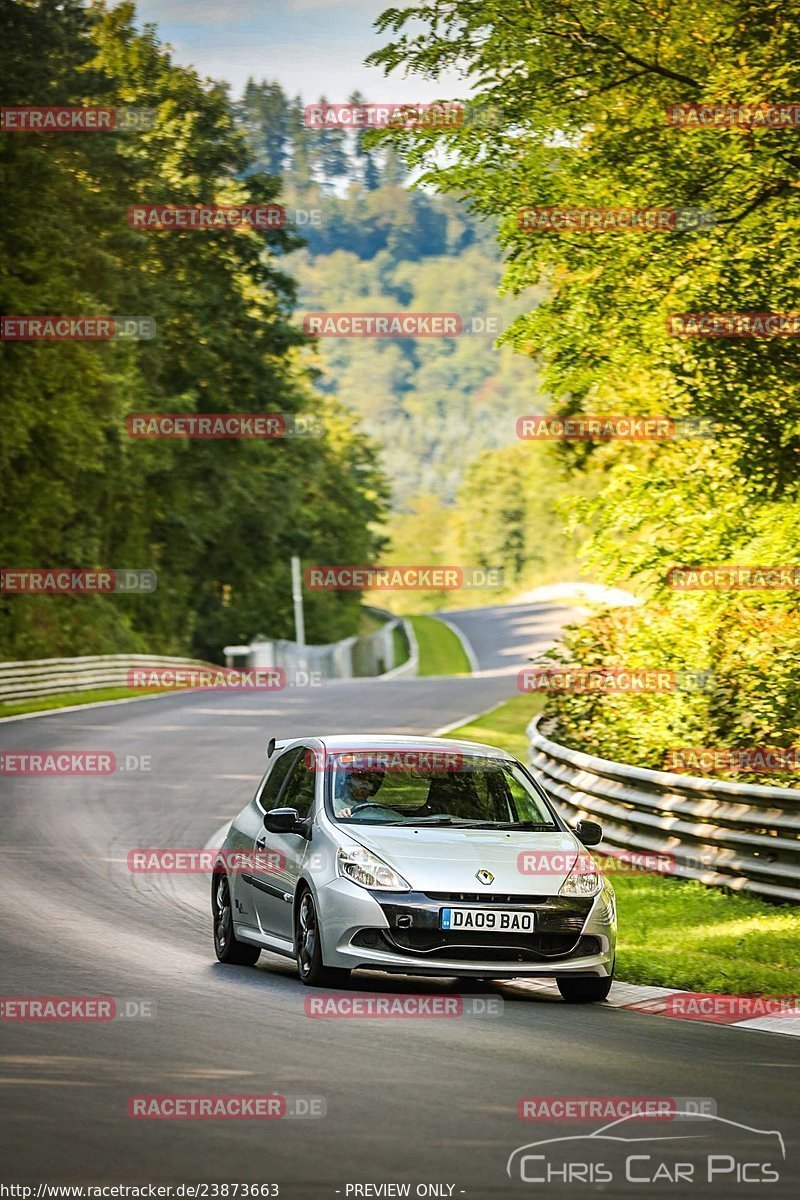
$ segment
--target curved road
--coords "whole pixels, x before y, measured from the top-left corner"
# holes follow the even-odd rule
[[[212,956],[206,876],[130,875],[125,856],[135,846],[200,847],[244,804],[262,771],[266,739],[308,730],[430,732],[515,694],[513,673],[553,637],[564,612],[533,606],[448,615],[472,640],[482,672],[473,678],[345,682],[273,695],[187,694],[0,723],[0,749],[110,749],[117,757],[151,755],[152,771],[119,772],[108,779],[0,777],[3,793],[0,845],[4,902],[1,956],[2,995],[105,995],[154,1003],[153,1019],[98,1023],[0,1023],[3,1182],[99,1183],[276,1182],[285,1198],[397,1195],[391,1191],[346,1191],[350,1185],[439,1185],[441,1196],[481,1198],[542,1194],[543,1186],[509,1181],[505,1164],[513,1149],[538,1138],[588,1133],[598,1124],[536,1125],[517,1119],[517,1100],[527,1096],[700,1096],[713,1098],[722,1117],[756,1129],[782,1131],[787,1155],[778,1184],[652,1185],[653,1196],[782,1196],[798,1195],[797,1040],[604,1007],[577,1008],[509,986],[489,985],[483,995],[504,998],[504,1012],[497,1018],[310,1020],[291,962],[263,954],[257,969],[222,967]],[[268,1093],[325,1098],[328,1114],[319,1120],[132,1121],[126,1099],[133,1094]],[[367,973],[354,977],[353,991],[448,994],[452,980],[419,981]],[[738,1129],[725,1143],[747,1158],[765,1139]],[[590,1194],[641,1196],[644,1186],[599,1185]],[[589,1194],[588,1189],[550,1184],[550,1196]]]

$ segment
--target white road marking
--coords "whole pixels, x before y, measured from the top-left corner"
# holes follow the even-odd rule
[[[504,700],[480,712],[463,717],[431,732],[430,736],[435,737],[441,737],[463,726],[471,724],[480,718],[489,714],[504,705],[507,701]]]

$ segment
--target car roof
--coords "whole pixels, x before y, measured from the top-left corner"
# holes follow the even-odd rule
[[[495,746],[471,741],[429,736],[415,736],[391,734],[368,734],[354,733],[345,735],[306,734],[277,740],[275,750],[282,751],[294,744],[307,744],[311,742],[321,742],[326,749],[331,751],[380,750],[404,749],[454,751],[480,756],[486,755],[515,762],[514,756],[508,752]]]

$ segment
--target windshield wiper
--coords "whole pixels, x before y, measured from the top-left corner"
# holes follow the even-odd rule
[[[552,824],[541,823],[530,821],[497,821],[493,822],[487,821],[471,823],[466,827],[470,828],[491,829],[515,829],[535,831],[556,831],[556,826]]]
[[[537,831],[556,831],[557,827],[552,823],[538,822],[526,820],[527,821],[513,821],[501,823],[501,824],[510,828]]]
[[[355,825],[361,825],[378,827],[395,826],[404,826],[409,822],[397,820],[363,819],[357,818],[340,818],[341,823],[351,823]]]
[[[556,825],[526,821],[495,821],[473,822],[466,819],[443,815],[417,818],[409,817],[403,820],[378,821],[372,820],[359,822],[356,818],[352,822],[382,827],[387,826],[420,827],[455,827],[461,829],[506,829],[538,831],[557,831]]]

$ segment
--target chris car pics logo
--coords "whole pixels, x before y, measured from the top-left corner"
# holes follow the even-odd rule
[[[636,1196],[636,1189],[656,1184],[663,1185],[658,1194],[689,1196],[696,1186],[698,1197],[713,1195],[730,1200],[730,1196],[755,1194],[740,1188],[778,1182],[786,1155],[781,1131],[755,1128],[688,1105],[669,1113],[666,1127],[663,1113],[652,1116],[656,1126],[650,1134],[643,1129],[643,1114],[635,1112],[604,1125],[589,1134],[542,1138],[517,1148],[508,1158],[506,1170],[510,1178],[531,1185],[545,1185],[551,1191],[562,1187],[565,1197],[576,1184],[611,1185],[619,1189],[615,1194]]]

